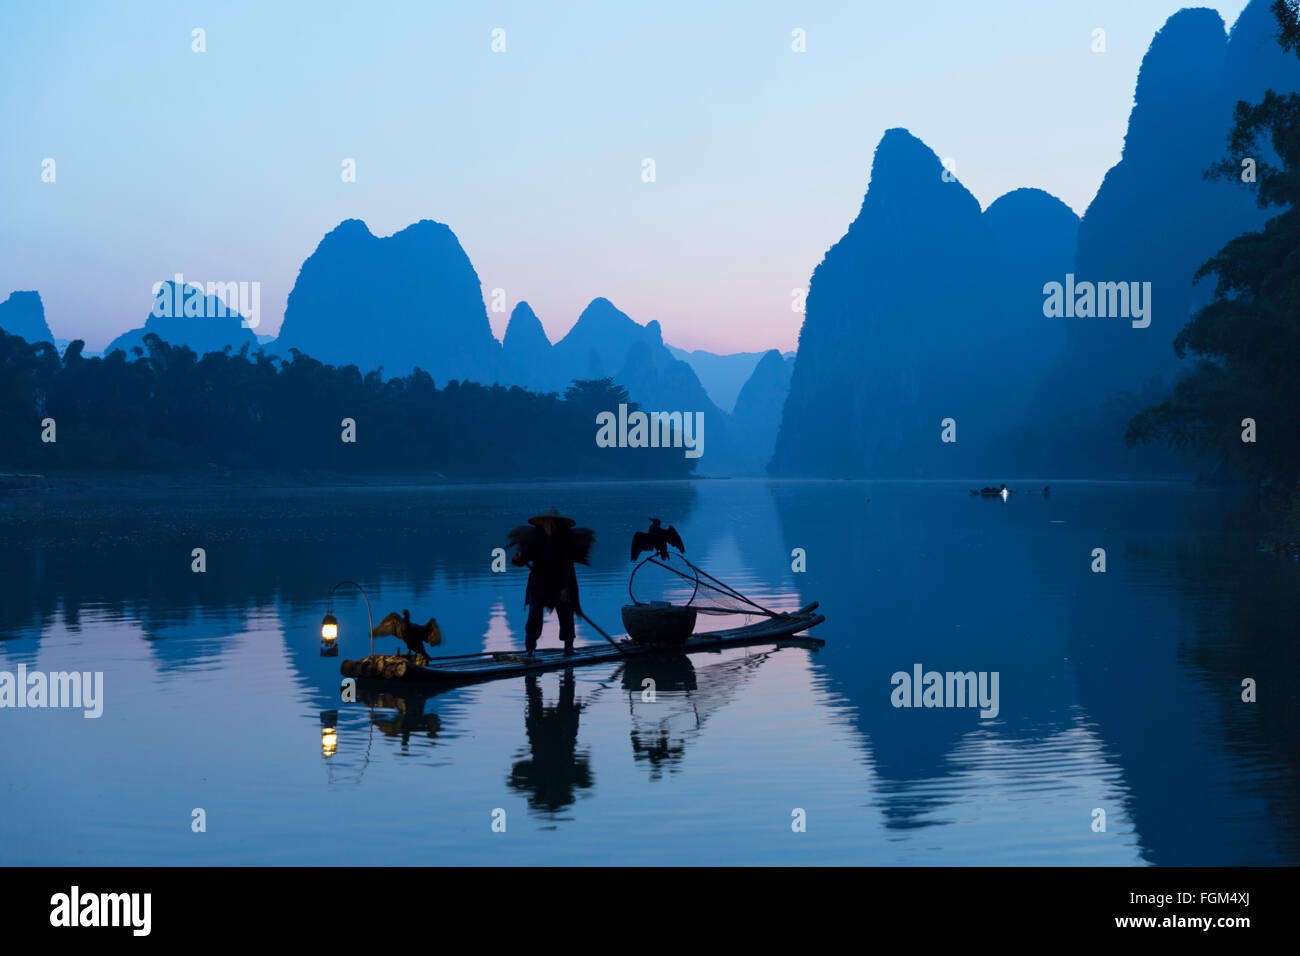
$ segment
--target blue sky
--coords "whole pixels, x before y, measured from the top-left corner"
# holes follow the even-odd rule
[[[857,213],[868,182],[872,152],[884,129],[904,125],[955,166],[983,206],[1020,185],[1045,188],[1082,213],[1120,151],[1140,60],[1155,32],[1180,5],[1159,0],[911,0],[905,3],[312,3],[4,3],[0,16],[0,300],[12,289],[38,289],[55,336],[84,339],[93,350],[147,317],[153,283],[179,272],[194,280],[262,282],[262,333],[276,332],[298,268],[329,229],[353,216],[384,236],[424,217],[446,222],[457,233],[485,286],[531,303],[554,341],[567,330],[590,298],[603,295],[640,322],[658,319],[670,344],[726,351],[795,346],[802,317],[790,310],[791,296]],[[1231,26],[1246,1],[1210,3]],[[207,52],[191,52],[191,30],[205,29]],[[340,180],[343,159],[357,160],[357,182]],[[1091,52],[1093,29],[1106,30],[1106,53]],[[806,53],[791,51],[793,29],[806,31]],[[41,182],[41,162],[56,161],[56,182]],[[505,29],[506,52],[491,52],[494,28]],[[642,182],[642,160],[655,160],[656,182]],[[500,337],[508,314],[489,314]]]

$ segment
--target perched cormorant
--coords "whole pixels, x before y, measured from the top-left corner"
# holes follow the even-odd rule
[[[423,645],[427,644],[430,648],[438,646],[442,641],[442,635],[435,618],[431,618],[424,626],[411,622],[409,610],[403,610],[401,617],[395,612],[388,614],[372,632],[372,636],[396,636],[406,645],[412,655],[427,656]]]
[[[649,531],[634,533],[631,548],[631,560],[635,561],[642,552],[649,551],[657,552],[658,557],[664,560],[669,558],[668,546],[671,545],[684,554],[684,544],[675,528],[671,525],[664,529],[659,518],[650,518],[651,525]]]

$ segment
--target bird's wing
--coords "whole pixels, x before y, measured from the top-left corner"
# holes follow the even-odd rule
[[[373,629],[372,636],[379,636],[394,635],[398,634],[400,626],[403,622],[401,617],[395,612],[391,612]]]
[[[631,547],[631,560],[636,560],[640,553],[649,550],[654,550],[654,545],[649,534],[645,532],[634,532]]]
[[[432,647],[442,644],[442,634],[436,619],[430,618],[426,626],[426,630],[425,643]]]
[[[666,535],[668,543],[674,546],[680,551],[684,553],[684,545],[680,536],[675,527],[670,525],[667,529]]]

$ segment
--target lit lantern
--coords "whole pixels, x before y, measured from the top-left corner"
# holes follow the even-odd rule
[[[351,581],[340,581],[329,590],[328,601],[328,610],[322,622],[321,633],[321,656],[337,656],[338,621],[333,614],[333,598],[336,591],[345,586],[355,588],[362,596],[366,606],[370,635],[370,654],[374,655],[374,630],[370,604],[368,596],[358,583]]]
[[[321,656],[337,656],[338,621],[331,611],[323,618],[321,629]]]

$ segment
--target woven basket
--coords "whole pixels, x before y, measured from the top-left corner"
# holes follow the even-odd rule
[[[664,602],[652,602],[648,604],[626,605],[622,606],[622,618],[625,629],[634,642],[642,644],[677,645],[684,643],[694,630],[696,619],[696,609],[691,607],[674,606]]]

